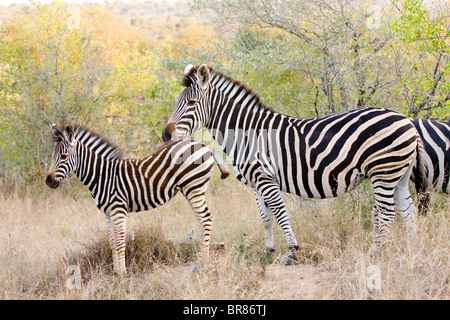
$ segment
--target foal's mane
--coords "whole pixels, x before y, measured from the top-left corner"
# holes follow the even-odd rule
[[[81,143],[95,152],[105,157],[110,160],[121,160],[124,153],[122,149],[105,137],[83,125],[77,124],[73,126],[74,132],[74,137]]]

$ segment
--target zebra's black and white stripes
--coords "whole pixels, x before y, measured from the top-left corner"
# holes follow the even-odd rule
[[[399,113],[386,109],[368,108],[311,119],[300,119],[276,113],[265,107],[256,94],[237,81],[203,64],[199,67],[187,66],[183,80],[184,89],[177,99],[173,114],[163,132],[164,141],[187,136],[202,127],[206,127],[223,150],[232,161],[237,178],[253,188],[266,234],[266,248],[273,251],[273,236],[272,225],[275,218],[283,230],[290,250],[287,265],[296,259],[294,248],[299,248],[292,230],[280,191],[292,192],[302,197],[313,198],[336,197],[354,188],[365,178],[370,179],[374,188],[375,202],[373,211],[374,225],[374,249],[380,246],[394,218],[396,205],[406,220],[408,227],[412,225],[415,209],[408,190],[408,183],[413,163],[423,151],[416,129],[408,119]],[[418,174],[424,173],[423,167],[419,166]]]
[[[47,185],[55,189],[72,171],[88,187],[99,209],[104,212],[110,232],[110,244],[113,252],[114,272],[126,275],[125,256],[126,218],[128,212],[147,210],[162,205],[170,199],[179,191],[186,197],[201,224],[203,241],[203,253],[207,255],[209,248],[212,220],[205,198],[205,193],[209,183],[215,160],[215,156],[211,149],[202,143],[191,139],[178,140],[167,143],[148,156],[140,159],[122,159],[122,151],[116,146],[103,137],[82,126],[66,126],[63,133],[55,124],[51,128],[56,143],[52,158],[52,164],[46,180]],[[223,178],[229,174],[225,165],[218,163]]]
[[[450,194],[450,123],[442,121],[414,118],[410,118],[416,128],[423,142],[425,153],[421,160],[426,163],[428,171],[424,180],[421,182],[416,179],[418,168],[417,163],[415,163],[411,179],[415,182],[419,197],[419,209],[425,213],[429,205],[428,191]]]

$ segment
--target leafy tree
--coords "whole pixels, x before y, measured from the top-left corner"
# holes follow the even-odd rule
[[[448,19],[449,5],[443,3],[441,7],[436,7],[433,15],[425,8],[422,1],[413,0],[393,1],[401,15],[390,25],[397,37],[397,41],[393,42],[393,47],[396,59],[396,72],[401,84],[398,92],[404,100],[405,113],[411,116],[429,117],[450,120],[450,20]]]
[[[256,73],[254,87],[278,109],[296,115],[312,116],[367,106],[386,106],[392,94],[390,85],[393,81],[390,72],[392,68],[386,48],[391,37],[391,33],[384,17],[389,15],[388,9],[371,1],[358,2],[347,0],[280,1],[274,0],[243,1],[239,0],[193,0],[193,8],[200,10],[206,8],[213,11],[215,24],[222,34],[229,36],[226,42],[230,44],[226,55],[232,60],[230,68],[234,68],[234,74],[241,74],[243,79],[248,79],[247,73]]]
[[[48,125],[52,123],[77,122],[90,126],[115,140],[134,156],[150,152],[152,146],[160,140],[160,133],[165,122],[162,116],[166,111],[155,103],[158,99],[154,89],[160,85],[155,71],[157,62],[155,56],[138,42],[121,41],[98,30],[104,16],[104,7],[73,6],[56,1],[49,5],[32,2],[30,6],[25,6],[16,17],[4,25],[0,32],[0,127],[2,138],[0,142],[0,172],[6,174],[11,170],[32,180],[36,178],[40,179],[47,169],[52,148]]]
[[[107,89],[105,79],[109,70],[101,55],[103,50],[102,45],[94,40],[92,30],[87,22],[74,22],[65,4],[59,3],[50,6],[35,3],[22,9],[22,13],[3,28],[1,32],[2,47],[4,48],[1,60],[3,75],[0,81],[1,98],[1,110],[3,122],[8,131],[2,140],[2,150],[7,151],[2,160],[10,161],[14,167],[27,163],[29,167],[35,163],[31,158],[41,163],[45,168],[49,154],[48,145],[45,141],[49,123],[73,120],[89,123],[95,122],[100,116],[98,107],[108,99]]]

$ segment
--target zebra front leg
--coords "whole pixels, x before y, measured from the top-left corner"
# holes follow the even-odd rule
[[[114,207],[108,214],[112,227],[112,232],[113,240],[110,236],[110,241],[114,244],[112,245],[113,259],[113,267],[114,273],[122,276],[126,276],[125,256],[126,240],[126,218],[127,212],[125,208],[119,207]]]
[[[272,212],[283,231],[289,248],[289,253],[287,259],[284,264],[286,266],[299,264],[296,252],[299,248],[297,241],[292,230],[287,212],[280,190],[279,185],[270,178],[266,179],[260,178],[256,186],[257,193],[260,194],[268,209]]]
[[[265,232],[265,236],[266,246],[265,250],[268,255],[275,251],[274,245],[273,228],[273,213],[268,209],[266,204],[264,200],[260,194],[255,190],[254,191],[255,196],[259,209],[260,217],[262,221]]]

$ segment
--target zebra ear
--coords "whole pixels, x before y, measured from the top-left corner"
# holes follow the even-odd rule
[[[63,133],[60,130],[56,124],[50,124],[50,128],[55,142],[59,142],[62,141],[63,137]]]
[[[211,76],[210,71],[207,65],[206,64],[202,64],[198,69],[197,72],[197,76],[200,84],[202,88],[205,88],[209,81]]]
[[[72,142],[73,134],[73,130],[72,126],[68,125],[66,125],[65,130],[67,136],[70,142],[71,140]]]
[[[184,71],[184,75],[188,75],[192,69],[193,68],[194,68],[192,64],[188,64],[190,65],[187,65]]]

